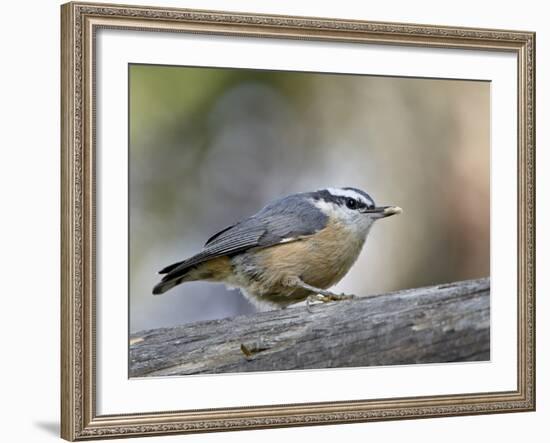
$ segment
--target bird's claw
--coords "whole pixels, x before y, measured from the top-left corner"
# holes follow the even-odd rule
[[[355,298],[355,295],[353,294],[349,294],[341,293],[339,296],[338,300],[350,300]]]
[[[306,305],[307,309],[311,314],[312,310],[312,306],[316,304],[315,302],[326,303],[330,302],[346,300],[350,300],[356,297],[352,294],[347,294],[343,293],[339,294],[334,294],[313,294],[307,297],[306,301]]]

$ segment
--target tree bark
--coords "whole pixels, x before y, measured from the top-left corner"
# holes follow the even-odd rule
[[[490,279],[484,278],[364,297],[312,306],[310,310],[301,306],[220,320],[208,321],[135,333],[130,336],[130,377],[220,373],[349,367],[490,360],[489,310],[490,302]]]

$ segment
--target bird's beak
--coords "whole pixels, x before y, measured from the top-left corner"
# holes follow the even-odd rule
[[[373,209],[364,211],[364,213],[368,214],[375,218],[383,218],[402,213],[403,212],[401,208],[397,206],[385,206],[381,207],[377,207]]]

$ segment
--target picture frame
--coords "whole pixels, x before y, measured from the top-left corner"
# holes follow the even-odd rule
[[[464,28],[443,26],[262,15],[256,14],[70,2],[61,7],[62,155],[61,197],[62,281],[61,310],[61,436],[70,441],[100,438],[157,435],[389,420],[530,411],[535,410],[535,34],[531,32]],[[515,389],[461,392],[450,394],[382,397],[275,403],[217,407],[213,405],[197,408],[141,411],[127,410],[106,414],[98,412],[99,391],[97,348],[100,301],[97,297],[99,263],[97,253],[102,238],[97,229],[98,212],[105,211],[95,193],[103,178],[103,171],[98,171],[97,91],[100,87],[96,62],[98,51],[97,34],[102,30],[111,30],[121,33],[141,33],[175,35],[206,36],[288,42],[318,42],[334,44],[377,45],[408,50],[463,50],[480,51],[488,55],[506,53],[514,56],[516,65],[517,129],[517,219],[516,313],[517,341],[513,343],[516,357]],[[500,153],[493,148],[493,162]]]

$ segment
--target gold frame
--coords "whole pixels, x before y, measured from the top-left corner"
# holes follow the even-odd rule
[[[69,3],[61,6],[62,146],[62,204],[61,395],[61,436],[70,441],[99,438],[249,429],[463,415],[535,410],[535,33],[528,32],[311,18],[99,4]],[[94,35],[98,28],[107,28],[314,40],[505,51],[516,53],[518,61],[518,378],[516,391],[453,395],[250,407],[98,416],[95,407],[95,258],[94,81]]]

